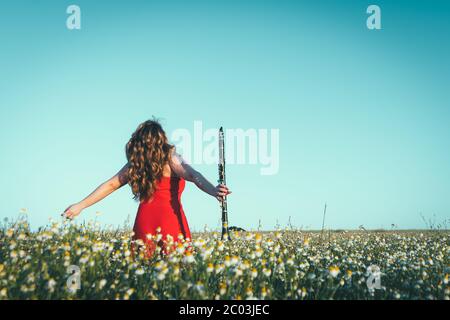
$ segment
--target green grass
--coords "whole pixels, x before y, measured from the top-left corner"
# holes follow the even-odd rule
[[[163,258],[157,255],[147,260],[142,251],[131,254],[131,231],[122,229],[112,230],[101,229],[92,224],[82,226],[55,223],[32,233],[26,220],[3,225],[0,231],[0,299],[449,299],[450,291],[448,280],[450,272],[449,246],[450,231],[370,231],[306,232],[295,230],[284,230],[264,232],[245,232],[233,234],[233,241],[223,243],[218,232],[195,233],[191,244],[192,252],[187,254],[189,246],[187,242],[180,244],[177,251]],[[67,285],[68,269],[72,265],[78,266],[80,270],[80,289],[71,291]],[[369,289],[366,282],[371,275],[367,272],[367,267],[377,265],[380,271],[381,289]]]

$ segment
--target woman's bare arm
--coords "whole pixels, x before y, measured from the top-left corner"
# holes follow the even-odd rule
[[[125,165],[118,173],[108,180],[97,187],[94,191],[81,201],[68,207],[62,215],[67,218],[72,219],[80,214],[82,210],[98,202],[106,197],[124,185],[128,182],[127,175],[127,169],[128,165]]]
[[[188,164],[184,160],[180,155],[175,152],[172,155],[170,164],[171,170],[184,179],[188,181],[192,182],[200,189],[206,193],[217,198],[220,202],[224,196],[226,196],[231,193],[227,186],[222,184],[215,186],[204,177],[201,173],[197,171]]]

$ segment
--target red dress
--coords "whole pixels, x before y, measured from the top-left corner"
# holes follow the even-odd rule
[[[174,248],[179,242],[179,236],[182,235],[185,240],[190,240],[191,236],[188,224],[181,203],[181,195],[185,187],[185,180],[178,177],[163,177],[157,184],[156,189],[152,195],[152,199],[147,202],[141,202],[139,206],[133,230],[134,232],[134,240],[140,239],[146,244],[147,252],[151,257],[156,247],[156,242],[162,247],[164,253],[168,253],[173,247],[168,245],[167,236],[172,236]],[[154,240],[158,232],[161,239]],[[149,238],[149,234],[153,236],[153,240]]]

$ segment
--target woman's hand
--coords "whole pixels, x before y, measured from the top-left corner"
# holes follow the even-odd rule
[[[83,209],[81,205],[77,203],[70,206],[66,209],[62,215],[68,219],[72,219],[79,215]]]
[[[227,186],[223,184],[220,184],[215,187],[215,197],[220,201],[221,201],[225,198],[224,197],[232,193],[228,188]]]
[[[61,215],[68,219],[72,219],[79,215],[83,209],[87,208],[98,202],[106,197],[116,190],[125,185],[128,181],[127,177],[128,163],[122,167],[122,168],[117,174],[97,187],[94,191],[81,201],[68,207]]]

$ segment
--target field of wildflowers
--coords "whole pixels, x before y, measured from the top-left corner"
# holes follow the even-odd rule
[[[222,243],[219,232],[194,233],[190,246],[186,241],[180,241],[176,250],[164,257],[157,255],[150,259],[145,258],[143,251],[132,254],[130,231],[103,229],[92,223],[81,225],[53,222],[47,227],[31,232],[25,218],[12,223],[6,221],[0,229],[0,299],[448,299],[450,295],[449,275],[450,271],[449,251],[450,235],[448,231],[374,231],[308,232],[297,230],[280,230],[269,232],[234,232],[232,241]]]

